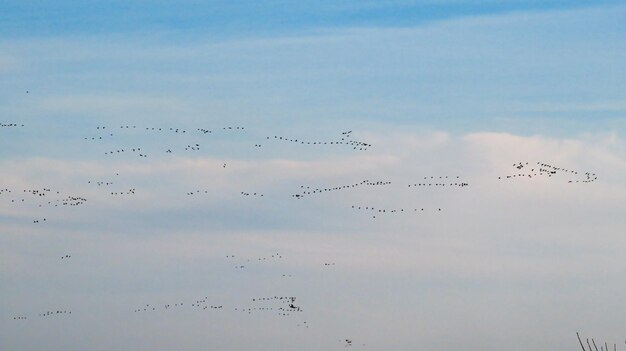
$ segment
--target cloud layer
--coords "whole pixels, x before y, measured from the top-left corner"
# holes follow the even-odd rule
[[[112,160],[107,162],[35,158],[3,161],[3,188],[43,188],[47,183],[89,199],[81,208],[46,209],[27,204],[17,207],[6,201],[18,194],[3,194],[2,255],[3,294],[10,302],[1,308],[8,316],[26,310],[32,314],[53,302],[74,306],[75,321],[92,324],[73,325],[102,348],[112,347],[106,336],[95,336],[93,327],[123,321],[125,330],[112,330],[128,348],[145,335],[167,328],[169,337],[155,339],[154,349],[166,349],[169,342],[191,338],[190,348],[210,341],[193,333],[194,323],[208,323],[204,316],[180,315],[133,322],[125,308],[148,298],[156,304],[181,296],[209,294],[232,307],[260,292],[275,293],[278,287],[301,295],[311,303],[308,309],[309,334],[294,336],[289,328],[271,332],[272,318],[243,320],[231,314],[220,315],[220,337],[211,340],[221,346],[239,337],[241,349],[251,340],[241,339],[239,325],[271,348],[311,339],[308,348],[335,347],[345,332],[373,347],[391,345],[403,350],[419,345],[419,340],[440,340],[441,346],[469,345],[473,348],[500,348],[514,340],[540,346],[561,344],[575,328],[607,335],[616,327],[601,318],[606,309],[594,309],[600,300],[618,310],[620,302],[609,292],[625,290],[619,278],[625,267],[622,260],[625,196],[623,140],[612,134],[562,139],[543,136],[526,137],[504,133],[473,133],[455,136],[441,131],[417,135],[401,131],[377,132],[355,130],[355,135],[375,145],[366,153],[347,152],[334,155],[323,152],[307,160],[272,157],[282,152],[283,144],[264,144],[264,158],[256,160],[203,157],[157,157],[147,161]],[[574,176],[560,172],[551,177],[497,179],[507,174],[519,172],[517,162],[541,162],[599,175],[594,183],[567,183]],[[274,252],[281,252],[287,261],[236,272],[224,256],[259,257]],[[291,197],[305,185],[325,188],[364,181],[391,181],[390,186],[324,192],[298,200]],[[429,188],[407,187],[425,177],[458,176],[470,183],[466,188]],[[13,345],[24,345],[26,335],[47,336],[39,321],[22,330],[8,320],[2,329],[12,334]],[[425,213],[375,213],[378,217],[352,209],[352,205],[392,209],[426,208]],[[136,193],[124,198],[109,194],[114,187],[136,187]],[[112,178],[116,182],[108,189],[96,188],[89,180]],[[71,251],[74,258],[61,268],[56,257]],[[67,345],[64,329],[59,329],[55,345]],[[35,215],[49,217],[44,227],[31,223]],[[244,191],[264,193],[264,197],[252,198],[240,195]],[[547,328],[553,331],[548,335],[526,333]],[[278,282],[284,273],[294,276],[290,282]],[[323,270],[325,261],[336,263],[333,270]],[[382,327],[401,316],[403,323]],[[464,336],[449,333],[463,328]],[[581,312],[590,319],[576,321]],[[185,195],[199,189],[208,193]],[[46,287],[45,298],[36,287]],[[417,336],[411,326],[420,326]],[[87,344],[74,342],[79,349]]]

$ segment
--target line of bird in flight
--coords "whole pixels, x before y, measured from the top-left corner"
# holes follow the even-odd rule
[[[243,133],[249,130],[241,126],[228,126],[214,129],[202,128],[189,129],[170,127],[140,127],[128,124],[115,128],[102,125],[96,127],[96,135],[83,137],[84,141],[107,142],[115,141],[116,137],[132,135],[140,132],[158,136],[175,135],[195,138],[222,133]],[[14,206],[32,204],[38,207],[75,207],[87,204],[87,199],[83,196],[72,195],[54,191],[49,187],[15,190],[8,188],[0,189],[0,200],[11,200],[7,204]],[[514,171],[507,175],[498,176],[497,180],[515,180],[545,178],[567,177],[567,183],[591,183],[599,179],[595,173],[577,171],[540,161],[535,163],[523,162],[513,163]],[[265,143],[302,145],[319,147],[323,146],[344,147],[356,151],[367,151],[374,146],[369,143],[353,139],[353,130],[342,132],[334,138],[310,140],[299,137],[279,135],[266,136],[263,142],[258,141],[253,144],[253,148],[261,148]],[[282,317],[303,314],[303,310],[296,302],[296,297],[290,296],[255,297],[245,306],[230,307],[230,310],[249,314],[256,313],[272,312]],[[390,188],[397,183],[387,180],[365,180],[339,185],[300,185],[299,189],[291,194],[292,198],[300,200],[325,194],[369,188]],[[417,189],[463,189],[471,187],[469,181],[463,179],[458,175],[428,175],[404,186]],[[400,207],[394,208],[370,205],[351,205],[351,209],[366,213],[372,217],[405,214],[418,214],[427,212],[442,213],[442,207]],[[140,313],[161,310],[171,311],[188,307],[201,310],[224,310],[224,304],[208,304],[209,295],[190,303],[178,302],[158,305],[146,304],[134,309],[133,313]],[[226,255],[227,260],[234,262],[234,269],[244,270],[254,265],[280,261],[284,258],[279,252],[264,257],[244,258],[233,255]],[[119,181],[90,179],[85,182],[98,188],[106,188],[107,194],[114,196],[135,195],[137,191],[136,186],[110,191]],[[103,154],[109,156],[132,154],[140,158],[147,158],[149,154],[141,145],[131,147],[121,146],[106,149]],[[204,150],[199,140],[187,140],[179,147],[160,145],[168,155],[174,151],[197,152]],[[38,317],[49,317],[73,314],[69,309],[41,312]],[[238,193],[244,197],[265,197],[266,192],[245,190]],[[25,128],[24,124],[12,123],[0,123],[1,128]],[[208,190],[194,190],[186,193],[187,196],[212,193]],[[356,345],[351,338],[341,340],[347,348]],[[335,261],[325,261],[321,265],[328,268],[336,265]],[[60,259],[66,262],[73,256],[65,253]],[[16,315],[13,320],[27,320],[28,316]],[[298,322],[298,326],[309,328],[310,322]],[[33,220],[33,223],[49,222],[46,218]],[[281,277],[292,277],[292,274],[284,273]],[[120,180],[120,173],[116,172],[114,177]],[[227,163],[222,161],[222,168],[226,168]]]

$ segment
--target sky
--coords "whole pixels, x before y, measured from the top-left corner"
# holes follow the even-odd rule
[[[626,5],[617,1],[397,1],[187,1],[172,3],[157,1],[4,1],[0,5],[0,350],[346,350],[468,349],[473,350],[580,349],[575,333],[626,349],[624,297],[626,206],[626,43]]]

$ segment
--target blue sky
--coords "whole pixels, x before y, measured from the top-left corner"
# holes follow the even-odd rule
[[[623,340],[625,219],[626,129],[626,6],[618,1],[349,1],[99,2],[5,1],[0,4],[0,123],[20,126],[0,128],[0,191],[0,223],[0,305],[0,350],[165,350],[248,349],[346,350],[346,337],[362,350],[468,349],[473,350],[563,349],[576,346],[575,333],[619,344]],[[281,295],[297,296],[304,312],[283,319],[267,313],[241,313],[242,308],[278,308],[256,303],[253,297]],[[193,309],[163,310],[162,305],[205,297],[226,309],[204,313]],[[437,176],[459,177],[471,185],[463,188],[407,187]],[[366,181],[392,182],[384,186],[363,185],[295,199],[304,187],[332,188]],[[514,177],[540,162],[566,169],[551,176]],[[334,144],[342,137],[371,144],[365,151]],[[51,309],[72,309],[72,315],[45,319],[38,315]],[[88,199],[79,206],[50,206],[68,196]],[[23,190],[47,188],[60,192],[43,197],[31,196]],[[132,312],[147,303],[161,308],[151,315]],[[376,218],[357,207],[388,209]],[[253,261],[280,252],[284,260]],[[586,184],[585,171],[599,178]]]
[[[507,131],[531,135],[535,133],[569,135],[584,131],[623,130],[624,46],[624,6],[608,3],[535,2],[485,3],[443,3],[340,3],[341,11],[330,5],[272,3],[252,6],[225,4],[204,7],[198,4],[169,6],[140,3],[126,10],[127,24],[115,9],[129,5],[98,3],[101,9],[60,3],[32,3],[33,10],[19,10],[30,3],[18,3],[1,12],[7,17],[1,39],[3,80],[2,99],[5,113],[12,114],[12,107],[23,102],[23,90],[38,89],[37,97],[46,101],[79,97],[134,101],[170,98],[188,114],[197,115],[211,103],[219,104],[219,112],[237,120],[252,114],[255,120],[279,120],[284,124],[314,119],[373,121],[390,121],[410,125],[416,121],[428,127],[462,131]],[[282,21],[272,8],[295,14],[296,21]],[[329,13],[329,22],[319,22],[319,17]],[[57,118],[69,118],[68,110]],[[434,14],[422,8],[437,8]]]
[[[195,31],[219,36],[247,36],[261,33],[272,34],[319,28],[366,27],[370,26],[399,27],[415,26],[432,21],[479,15],[500,14],[517,11],[538,11],[561,10],[585,7],[620,4],[620,1],[565,1],[561,0],[537,1],[466,1],[460,0],[428,1],[388,1],[384,2],[370,1],[269,1],[263,2],[247,1],[180,1],[175,3],[148,1],[60,1],[7,1],[2,4],[2,30],[5,35],[37,36],[140,32],[151,31]]]

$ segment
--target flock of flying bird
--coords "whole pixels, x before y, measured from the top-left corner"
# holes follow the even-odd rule
[[[96,126],[97,135],[82,138],[88,141],[111,142],[119,135],[132,136],[140,132],[158,136],[175,135],[197,139],[184,141],[179,147],[161,145],[164,153],[170,154],[175,150],[190,152],[201,151],[199,137],[233,132],[243,133],[246,129],[240,126],[229,126],[213,129],[202,128],[188,129],[169,127],[140,127],[128,124],[117,127]],[[15,190],[7,188],[0,189],[0,200],[7,199],[6,203],[12,206],[31,204],[41,207],[74,207],[86,204],[88,200],[83,196],[70,195],[44,188]],[[568,183],[590,183],[597,180],[597,174],[589,172],[580,172],[542,162],[530,165],[527,161],[512,164],[516,171],[508,175],[497,177],[501,180],[514,179],[532,179],[540,177],[550,178],[562,174],[569,177]],[[245,306],[229,307],[230,310],[249,314],[270,312],[283,317],[302,314],[303,310],[296,302],[296,297],[290,296],[255,297]],[[264,143],[287,143],[310,146],[330,146],[345,147],[357,151],[367,151],[373,146],[368,143],[352,139],[353,131],[344,131],[336,138],[323,141],[273,135],[265,137]],[[299,200],[323,194],[370,188],[388,188],[392,186],[392,180],[365,180],[341,185],[321,186],[302,185],[291,197]],[[135,314],[160,310],[169,311],[186,308],[205,310],[225,310],[224,304],[207,304],[209,296],[189,302],[178,302],[159,305],[146,304],[134,309]],[[457,176],[425,176],[418,181],[407,185],[408,188],[469,188],[469,182]],[[432,212],[441,213],[443,208],[413,207],[388,208],[370,205],[366,206],[352,205],[351,209],[368,213],[374,218],[387,215]],[[251,258],[241,258],[231,254],[225,257],[230,261],[235,262],[234,268],[241,270],[256,265],[283,260],[281,253],[274,253],[266,256]],[[136,191],[135,187],[114,191],[110,190],[118,181],[108,180],[88,180],[87,184],[100,188],[106,188],[107,194],[115,196],[134,195]],[[148,158],[148,153],[144,147],[132,147],[120,146],[107,149],[103,155],[112,155],[132,154],[142,158]],[[68,309],[40,313],[39,317],[47,317],[72,314]],[[263,192],[239,191],[243,197],[265,197]],[[1,128],[25,127],[21,123],[0,123]],[[210,190],[194,190],[185,195],[209,194]],[[341,340],[347,348],[355,345],[351,338]],[[309,328],[310,323],[304,321],[296,325]],[[335,262],[323,262],[324,267],[335,266]],[[13,320],[27,320],[26,316],[14,316]],[[34,219],[33,223],[44,223],[47,219]],[[60,260],[68,260],[72,255],[62,255]],[[252,147],[259,148],[264,144],[258,142]],[[226,168],[227,163],[223,161],[222,168]],[[293,277],[290,273],[282,277]]]
[[[169,303],[161,306],[146,304],[144,306],[134,309],[133,312],[135,313],[152,312],[160,310],[167,311],[177,310],[181,309],[186,306],[189,307],[189,306],[197,310],[221,310],[223,307],[223,305],[213,305],[207,304],[208,296],[201,299],[195,300],[195,302],[184,304],[184,302],[178,302],[173,304]]]
[[[50,188],[44,188],[38,189],[29,189],[13,190],[9,188],[0,189],[0,203],[3,199],[6,199],[8,205],[15,207],[28,207],[45,208],[68,207],[75,207],[84,205],[87,203],[87,199],[82,196],[78,196],[62,194],[60,191],[54,191]],[[47,218],[42,218],[32,219],[32,223],[37,224],[42,223],[47,221]]]
[[[428,177],[424,177],[422,182],[419,183],[409,184],[408,187],[446,187],[444,186],[453,187],[465,187],[469,186],[469,183],[465,182],[459,180],[460,176],[457,176],[453,178],[448,176],[432,176]]]
[[[304,145],[344,145],[352,147],[353,150],[366,151],[372,145],[361,141],[351,140],[352,131],[341,132],[342,137],[338,140],[328,141],[316,141],[304,140],[291,137],[286,137],[275,135],[273,136],[273,140],[277,141],[282,141],[294,143]],[[268,140],[272,140],[269,136],[265,138]]]
[[[254,264],[262,264],[267,263],[276,262],[283,259],[283,256],[279,253],[272,253],[272,254],[265,256],[253,258],[246,258],[242,259],[235,255],[228,255],[225,257],[229,260],[237,260],[238,262],[234,267],[238,269],[243,269],[250,266]]]
[[[199,128],[195,128],[196,135],[194,135],[186,129],[173,127],[143,127],[135,125],[122,125],[118,128],[103,126],[96,126],[97,135],[93,136],[86,136],[82,139],[89,141],[105,141],[112,140],[115,136],[135,135],[140,132],[145,132],[165,137],[165,133],[170,133],[194,137],[209,134],[216,134],[216,132],[242,132],[246,129],[241,126],[228,126],[215,129]],[[362,151],[366,151],[373,145],[360,141],[351,139],[352,135],[352,131],[341,132],[339,138],[324,141],[316,140],[304,140],[300,138],[275,135],[265,137],[266,142],[288,142],[296,144],[309,146],[313,145],[317,146],[328,145],[349,147],[354,150]],[[148,157],[148,154],[139,147],[122,147],[112,150],[110,149],[104,152],[105,155],[117,155],[127,153],[133,153],[140,157]],[[183,146],[183,151],[200,151],[200,142],[196,140]],[[262,147],[262,143],[258,142],[253,145],[254,149]],[[165,150],[165,153],[173,153],[174,147],[170,147]],[[7,126],[12,126],[15,124],[11,124]]]
[[[392,184],[390,181],[378,181],[374,182],[367,180],[360,181],[362,182],[352,184],[336,186],[332,187],[320,188],[313,188],[313,189],[309,186],[301,185],[300,188],[303,189],[300,193],[294,194],[293,193],[292,197],[299,199],[303,198],[307,196],[327,192],[332,192],[342,190],[351,189],[364,186],[383,186]]]
[[[72,314],[72,312],[68,310],[58,310],[54,311],[48,311],[41,313],[38,314],[38,317],[52,317],[66,315]],[[14,315],[13,320],[26,320],[29,318],[26,316],[15,316]]]
[[[371,217],[376,219],[376,215],[401,214],[405,213],[407,214],[412,213],[417,214],[425,212],[425,208],[418,208],[406,209],[402,208],[396,209],[391,209],[383,208],[368,206],[362,206],[352,205],[352,209],[364,211],[373,213],[375,214]],[[441,207],[436,209],[438,210],[430,212],[440,212],[442,211]]]
[[[597,176],[595,173],[587,172],[581,172],[564,168],[541,162],[536,162],[534,166],[529,166],[529,162],[521,162],[511,165],[519,171],[515,173],[503,176],[497,178],[502,180],[511,179],[515,179],[545,177],[549,178],[561,174],[563,174],[575,178],[567,180],[567,183],[590,183],[597,180]]]

